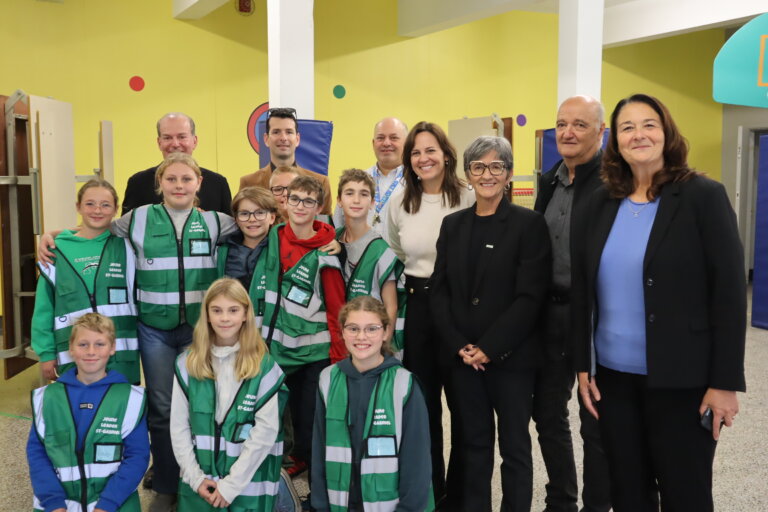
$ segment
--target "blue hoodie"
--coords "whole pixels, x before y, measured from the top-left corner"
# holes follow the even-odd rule
[[[150,454],[145,413],[138,425],[124,440],[123,459],[116,473],[112,475],[102,492],[95,507],[108,512],[115,512],[136,489],[147,468]],[[65,384],[77,432],[78,450],[81,446],[100,403],[111,384],[128,382],[123,375],[114,371],[109,371],[105,377],[94,383],[86,385],[76,379],[77,368],[72,368],[59,377],[58,381]],[[31,429],[27,447],[27,456],[30,469],[30,477],[35,496],[38,498],[45,512],[49,512],[59,508],[66,508],[64,490],[33,424]],[[93,408],[79,408],[81,402],[94,404]]]

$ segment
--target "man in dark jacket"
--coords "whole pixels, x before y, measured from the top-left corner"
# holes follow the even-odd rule
[[[534,397],[533,416],[539,436],[539,442],[549,479],[546,489],[546,512],[577,512],[577,482],[567,405],[570,399],[575,379],[570,340],[570,298],[572,245],[579,241],[571,240],[571,220],[584,207],[591,192],[601,185],[600,175],[602,136],[605,128],[603,107],[596,99],[586,96],[575,96],[565,100],[559,107],[556,125],[556,137],[557,149],[563,159],[540,177],[538,191],[534,209],[544,215],[550,232],[553,258],[552,282],[546,312],[545,340],[546,362],[537,374]],[[600,443],[597,421],[581,405],[580,409],[581,433],[584,443],[583,512],[606,512],[611,509],[607,462]]]
[[[157,143],[164,159],[169,153],[180,152],[192,154],[198,143],[193,119],[185,114],[176,112],[164,115],[157,123]],[[201,167],[203,180],[198,195],[200,202],[199,207],[207,211],[217,211],[227,214],[231,214],[231,192],[226,178],[220,174]],[[155,175],[157,165],[139,172],[129,178],[126,188],[122,210],[122,215],[134,208],[147,204],[158,204],[162,202],[162,196],[156,192]]]

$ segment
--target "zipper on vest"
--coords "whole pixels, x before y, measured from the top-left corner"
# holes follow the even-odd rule
[[[85,472],[84,453],[84,448],[80,450],[76,450],[76,454],[80,476],[80,499],[81,507],[83,511],[87,511],[88,505],[87,481]]]
[[[80,503],[83,511],[87,511],[88,501],[87,483],[84,459],[85,443],[91,431],[94,422],[98,416],[100,408],[111,389],[112,385],[111,383],[104,393],[98,406],[94,412],[91,422],[86,431],[86,436],[83,442],[83,448],[77,449],[79,439],[79,435],[72,411],[72,406],[67,387],[64,388],[68,407],[72,419],[72,423],[75,427],[75,451],[77,460],[80,479]]]
[[[214,424],[215,434],[214,465],[219,476],[224,473],[223,468],[219,469],[218,464],[220,450],[221,432],[222,434],[223,423],[226,422],[233,408],[240,398],[240,394],[246,381],[243,380],[234,396],[229,408],[224,416],[222,423],[218,423],[215,419],[216,404],[215,391],[214,392]]]
[[[107,239],[102,248],[96,273],[94,277],[93,292],[89,291],[87,285],[80,272],[77,271],[69,260],[61,252],[60,254],[62,257],[72,269],[75,274],[81,282],[85,291],[88,296],[93,312],[97,312],[96,291],[97,289],[96,284],[102,265],[107,246],[111,240],[111,236],[107,238]]]
[[[192,210],[191,209],[184,223],[180,234],[180,238],[177,236],[175,224],[165,206],[162,209],[167,215],[173,229],[173,235],[176,242],[177,250],[179,283],[179,325],[180,325],[186,322],[186,318],[185,287],[185,275],[183,259],[183,241],[187,226],[192,214]]]

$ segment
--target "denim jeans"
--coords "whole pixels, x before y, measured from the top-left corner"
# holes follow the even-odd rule
[[[176,494],[178,489],[179,468],[172,450],[169,425],[175,361],[177,356],[191,343],[193,328],[186,323],[168,331],[157,329],[138,322],[138,338],[148,400],[148,413],[147,417],[150,436],[154,470],[153,479],[153,491],[164,494]]]

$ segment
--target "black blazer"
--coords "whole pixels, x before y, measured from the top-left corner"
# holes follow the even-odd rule
[[[687,182],[666,184],[661,191],[658,211],[650,233],[643,264],[643,278],[646,324],[648,386],[655,388],[680,388],[709,387],[726,390],[745,391],[744,356],[746,324],[746,284],[743,253],[734,212],[722,185],[702,176],[694,176]],[[590,198],[585,216],[578,222],[579,239],[583,240],[573,268],[572,303],[575,342],[574,363],[577,371],[594,371],[593,330],[599,321],[596,291],[598,269],[603,249],[622,200],[609,197],[607,189],[599,188]]]
[[[492,248],[486,248],[479,254],[469,254],[469,247],[475,211],[475,206],[450,214],[444,218],[437,244],[437,257],[430,285],[430,300],[434,318],[442,343],[440,356],[443,363],[458,361],[458,351],[468,343],[477,344],[494,364],[506,369],[532,368],[539,364],[542,354],[539,334],[540,314],[549,285],[551,272],[551,247],[548,230],[543,216],[531,210],[513,205],[503,198],[494,217],[496,237]],[[469,282],[468,269],[471,265],[476,267],[474,282]],[[483,332],[479,338],[472,339],[470,332]]]
[[[231,192],[226,178],[222,175],[207,169],[201,168],[203,180],[198,196],[200,201],[200,208],[207,211],[216,211],[231,215]],[[126,188],[122,210],[123,215],[134,208],[148,204],[158,204],[162,202],[162,196],[155,193],[155,174],[157,166],[136,173],[129,178]]]

